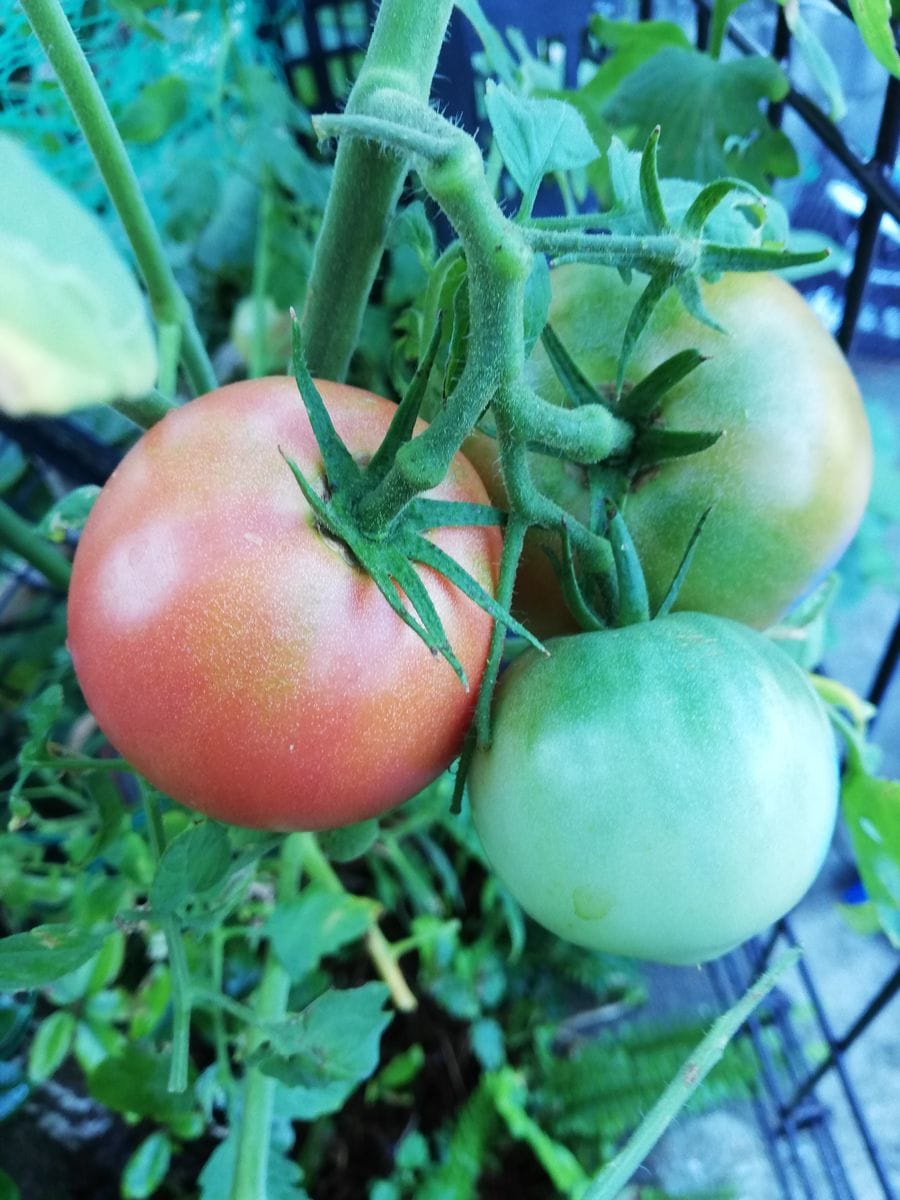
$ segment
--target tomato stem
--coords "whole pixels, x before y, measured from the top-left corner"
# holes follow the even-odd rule
[[[92,153],[129,240],[148,291],[152,311],[159,326],[178,325],[182,334],[181,358],[196,392],[206,392],[216,387],[216,377],[187,301],[178,285],[117,128],[85,55],[58,0],[22,0],[22,9],[53,68]]]
[[[366,936],[366,949],[377,972],[388,988],[397,1011],[410,1012],[417,1008],[418,1002],[401,971],[398,962],[399,955],[396,949],[374,921]],[[306,834],[304,846],[304,864],[311,879],[333,892],[346,894],[346,889],[313,834]]]
[[[711,1069],[722,1057],[728,1044],[758,1005],[771,990],[784,972],[795,965],[800,956],[799,951],[791,950],[782,955],[758,980],[735,1005],[720,1016],[655,1104],[646,1115],[638,1128],[620,1152],[599,1174],[583,1195],[582,1200],[615,1200],[675,1117]]]
[[[21,517],[4,501],[0,500],[0,543],[34,567],[53,585],[63,591],[67,591],[71,574],[71,567],[67,559],[39,534],[32,525]]]
[[[244,1098],[238,1128],[235,1168],[228,1200],[267,1200],[268,1192],[267,1182],[274,1098],[277,1081],[254,1066],[248,1066],[244,1083]],[[287,1010],[291,979],[269,943],[262,978],[253,998],[253,1007],[258,1025],[248,1031],[246,1042],[247,1058],[265,1042],[264,1024],[282,1019]],[[305,834],[292,834],[285,839],[281,853],[276,890],[277,902],[285,903],[296,895],[306,845]]]
[[[190,975],[181,930],[174,916],[165,916],[158,921],[165,938],[168,953],[172,990],[173,1027],[168,1090],[174,1093],[183,1093],[188,1086],[190,1034],[192,1003]],[[142,780],[139,785],[149,841],[154,859],[158,864],[165,848],[166,837],[158,805],[148,786]]]
[[[385,155],[376,144],[346,138],[338,147],[333,180],[315,252],[303,320],[303,331],[312,373],[329,379],[343,380],[359,335],[364,309],[382,256],[386,234],[408,168],[405,159]],[[404,91],[426,104],[452,7],[452,0],[383,0],[360,74],[351,91],[345,111],[355,114],[374,90],[385,86]]]

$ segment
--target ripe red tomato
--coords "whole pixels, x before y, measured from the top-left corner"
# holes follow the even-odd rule
[[[486,659],[492,620],[446,580],[426,568],[418,569],[471,684],[467,694],[449,665],[400,620],[345,548],[318,528],[279,447],[315,482],[323,479],[321,459],[294,379],[277,377],[228,385],[172,412],[141,438],[106,484],[88,520],[75,559],[68,608],[68,644],[86,701],[108,739],[157,787],[191,808],[239,825],[285,830],[333,827],[373,816],[413,795],[439,774],[459,751]],[[388,401],[353,387],[317,383],[337,429],[355,456],[369,456],[379,444],[395,409]],[[429,535],[490,591],[495,586],[501,543],[498,528],[440,528]],[[432,496],[485,503],[484,490],[471,464],[458,455],[447,478]]]

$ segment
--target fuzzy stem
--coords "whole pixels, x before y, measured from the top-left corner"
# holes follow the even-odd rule
[[[48,581],[63,592],[67,591],[71,574],[71,567],[67,559],[62,555],[34,529],[32,525],[21,517],[5,502],[0,499],[0,544],[19,556],[44,575]]]
[[[728,1044],[785,971],[795,965],[800,956],[799,951],[792,950],[785,953],[745,994],[737,1003],[719,1017],[657,1101],[643,1119],[640,1125],[621,1151],[603,1170],[583,1195],[581,1200],[615,1200],[677,1114],[712,1068],[722,1057]]]
[[[228,1200],[266,1200],[269,1194],[267,1184],[273,1110],[276,1080],[263,1074],[257,1067],[249,1066],[246,1073],[244,1088],[244,1100],[238,1133],[235,1169]],[[265,1040],[264,1024],[282,1019],[286,1012],[291,983],[290,978],[270,945],[267,951],[262,978],[254,996],[253,1007],[259,1025],[248,1032],[246,1050],[248,1058]],[[293,834],[286,838],[282,850],[277,887],[277,900],[285,903],[296,894],[304,853],[304,835]]]
[[[173,1027],[168,1091],[181,1094],[187,1089],[189,1069],[190,1030],[192,1001],[190,977],[181,930],[173,916],[165,916],[159,921],[167,946],[172,987]],[[146,785],[141,783],[140,789],[149,840],[154,859],[159,862],[165,848],[165,835],[161,815],[155,799]]]
[[[366,303],[382,254],[387,231],[407,169],[405,160],[385,155],[378,145],[348,138],[339,145],[332,185],[316,248],[303,319],[303,335],[311,374],[338,381],[344,378],[359,334]],[[388,86],[426,103],[452,6],[452,0],[383,0],[362,69],[348,99],[347,114],[357,113],[373,90]]]
[[[177,283],[121,138],[87,60],[58,0],[21,0],[21,7],[55,72],[92,153],[134,252],[138,266],[147,288],[154,317],[160,326],[177,324],[182,330],[181,358],[196,391],[211,391],[216,385],[215,375],[187,302]]]

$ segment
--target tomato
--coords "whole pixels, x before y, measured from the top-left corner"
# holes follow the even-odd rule
[[[68,609],[68,644],[85,699],[107,737],[154,785],[189,807],[238,825],[286,830],[332,827],[375,815],[416,793],[441,772],[459,751],[487,654],[492,620],[436,572],[419,571],[472,687],[467,694],[450,666],[401,621],[345,548],[319,529],[279,448],[294,459],[312,482],[324,479],[321,459],[294,380],[270,378],[225,386],[172,412],[138,441],[104,487],[90,515],[75,557]],[[395,408],[387,401],[353,387],[318,383],[337,429],[355,456],[369,456],[379,445]],[[442,528],[429,535],[490,591],[495,585],[501,539],[497,528]],[[446,481],[432,494],[443,499],[485,502],[484,490],[470,463],[457,455]]]
[[[598,950],[668,963],[695,963],[718,956],[773,923],[802,897],[821,865],[833,831],[839,794],[836,749],[825,710],[805,674],[764,635],[730,620],[704,614],[677,613],[645,624],[551,640],[549,659],[528,651],[505,672],[495,697],[493,745],[475,755],[469,780],[472,815],[490,864],[530,916],[564,939]]]
[[[677,607],[724,615],[761,628],[772,623],[837,560],[858,526],[868,497],[872,471],[871,439],[859,391],[839,348],[797,291],[775,275],[741,273],[701,287],[706,308],[728,333],[718,332],[690,317],[673,291],[663,298],[637,344],[627,370],[626,382],[638,381],[673,353],[694,346],[708,359],[665,396],[661,418],[671,429],[722,430],[720,441],[704,451],[662,465],[638,477],[625,504],[625,515],[645,569],[652,605],[657,605],[666,593],[701,513],[713,504]],[[627,318],[646,280],[639,275],[626,287],[614,269],[574,263],[553,270],[550,323],[589,381],[610,395]],[[541,545],[559,542],[551,534],[532,538],[522,566],[517,593],[519,613],[541,637],[573,629]],[[583,470],[544,456],[532,456],[532,467],[541,486],[568,510],[587,520],[589,505]],[[540,345],[530,361],[532,382],[541,395],[561,404],[564,394]],[[464,448],[484,468],[486,447]]]

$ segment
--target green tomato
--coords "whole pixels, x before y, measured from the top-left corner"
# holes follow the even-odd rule
[[[690,964],[716,957],[769,926],[800,900],[818,872],[832,836],[838,801],[837,751],[825,710],[806,675],[766,637],[736,622],[704,614],[679,613],[647,623],[550,641],[548,658],[529,651],[513,663],[501,680],[495,700],[493,742],[474,757],[468,784],[474,822],[491,865],[528,914],[562,938],[593,949],[667,963]]]
[[[713,505],[676,606],[726,616],[760,628],[773,623],[836,562],[858,526],[869,494],[872,469],[871,437],[858,388],[838,346],[796,290],[777,276],[740,274],[700,287],[707,310],[727,332],[721,333],[691,318],[673,290],[660,302],[636,346],[626,372],[626,387],[641,379],[669,356],[695,346],[708,359],[664,397],[661,419],[671,429],[723,431],[718,443],[701,452],[663,464],[635,479],[623,509],[647,577],[652,606],[664,598],[701,513]],[[611,396],[626,323],[646,279],[637,275],[627,287],[614,269],[574,263],[552,271],[551,325],[585,375],[601,392]],[[572,630],[539,538],[533,539],[524,560],[517,591],[518,608],[540,636]],[[582,468],[534,454],[531,468],[540,487],[584,521],[590,504]],[[529,362],[532,384],[542,397],[563,404],[563,391],[540,345]],[[467,445],[466,452],[483,469],[484,457]]]

